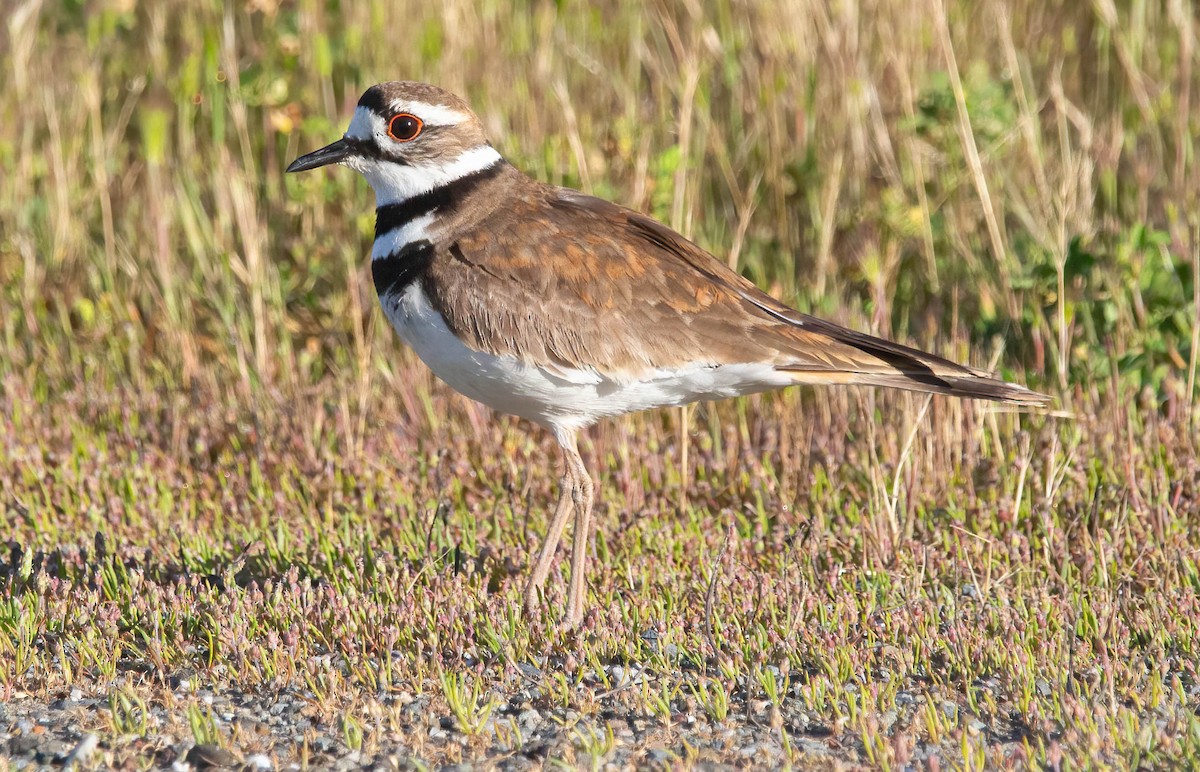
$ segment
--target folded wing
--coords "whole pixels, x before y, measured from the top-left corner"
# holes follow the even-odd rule
[[[476,230],[460,238],[430,271],[431,298],[455,333],[477,348],[510,355],[552,371],[592,372],[615,381],[633,380],[697,363],[722,364],[764,363],[807,384],[866,384],[1031,405],[1047,403],[1048,397],[936,356],[803,314],[771,297],[692,242],[650,218],[612,203],[567,190],[542,186],[510,208],[496,212]],[[470,268],[484,271],[487,282],[466,280]],[[545,224],[537,229],[528,228],[531,221]]]

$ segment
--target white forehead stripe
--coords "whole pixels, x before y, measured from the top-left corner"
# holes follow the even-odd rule
[[[390,106],[397,113],[410,113],[422,120],[425,124],[433,126],[453,126],[470,120],[467,114],[444,105],[439,105],[409,100],[394,100]]]
[[[387,127],[384,119],[365,107],[357,107],[353,117],[346,132],[346,136],[358,140],[367,140],[374,136],[383,137],[387,132]]]

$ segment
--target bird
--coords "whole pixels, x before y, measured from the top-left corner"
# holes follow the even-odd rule
[[[293,174],[337,163],[363,174],[374,193],[377,212],[370,270],[383,312],[397,333],[438,378],[462,394],[497,411],[526,419],[550,431],[564,455],[558,499],[524,590],[525,612],[536,616],[562,533],[573,512],[574,526],[565,626],[573,629],[585,621],[586,561],[595,488],[578,448],[577,433],[602,419],[639,411],[733,397],[800,385],[868,385],[1034,406],[1046,404],[1049,397],[980,370],[802,313],[768,294],[701,247],[647,215],[604,199],[537,181],[506,161],[490,142],[481,121],[462,98],[434,85],[409,80],[374,84],[362,94],[342,138],[294,160],[285,171]]]

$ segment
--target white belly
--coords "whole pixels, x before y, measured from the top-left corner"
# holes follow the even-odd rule
[[[383,310],[401,337],[439,378],[458,391],[498,411],[523,417],[551,428],[573,429],[589,425],[600,418],[659,407],[678,405],[706,399],[721,399],[795,384],[792,378],[767,364],[701,365],[673,370],[656,370],[636,380],[613,380],[593,371],[556,368],[552,370],[527,364],[511,356],[498,356],[470,349],[454,336],[422,291],[419,282],[414,282],[399,296],[381,297]]]

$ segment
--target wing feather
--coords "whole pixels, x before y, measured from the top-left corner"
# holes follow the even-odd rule
[[[767,364],[803,383],[858,383],[1030,404],[1046,402],[1044,396],[920,350],[854,331],[800,312],[771,297],[691,241],[643,214],[573,191],[534,184],[531,191],[458,238],[442,259],[435,259],[427,278],[426,289],[451,328],[470,345],[495,353],[506,353],[552,372],[588,372],[616,381],[640,379],[694,364]]]

